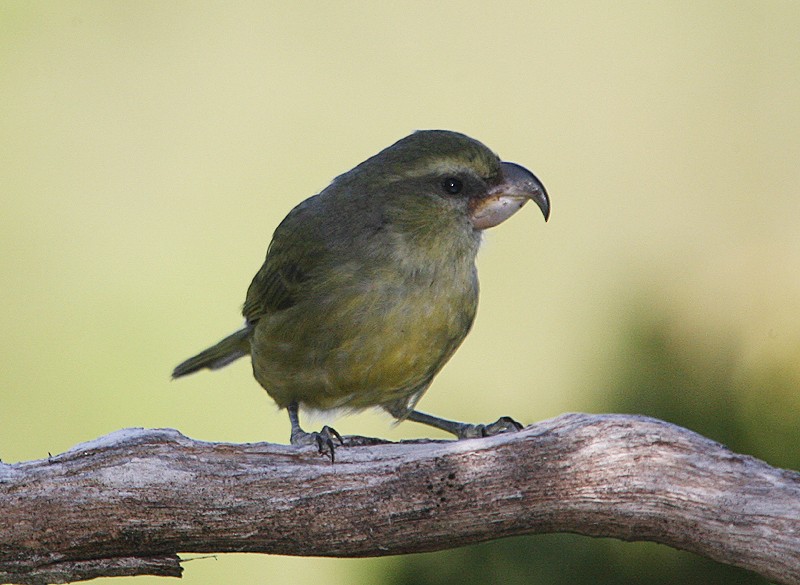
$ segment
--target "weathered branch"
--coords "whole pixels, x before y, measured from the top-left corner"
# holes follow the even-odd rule
[[[778,583],[800,584],[800,474],[771,467],[757,459],[733,453],[713,441],[666,422],[638,416],[570,414],[529,427],[518,433],[476,440],[385,443],[354,438],[348,446],[338,448],[335,465],[312,449],[270,444],[224,444],[193,441],[172,430],[122,430],[49,459],[0,466],[0,583],[55,583],[102,576],[146,574],[180,576],[179,552],[259,552],[279,554],[352,557],[387,555],[443,549],[512,535],[561,532],[659,542],[754,571]]]

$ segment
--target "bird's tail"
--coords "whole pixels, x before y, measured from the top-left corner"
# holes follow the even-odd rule
[[[172,377],[176,378],[193,373],[204,368],[213,369],[219,369],[244,356],[250,354],[251,349],[250,342],[252,327],[248,326],[230,335],[211,347],[179,364],[173,371]]]

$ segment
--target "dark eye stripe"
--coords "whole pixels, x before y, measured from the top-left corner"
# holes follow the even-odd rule
[[[442,186],[445,192],[449,194],[454,195],[460,193],[463,188],[463,183],[460,179],[453,177],[448,177],[442,182]]]

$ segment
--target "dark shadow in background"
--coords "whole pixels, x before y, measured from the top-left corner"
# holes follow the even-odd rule
[[[608,402],[603,411],[646,414],[681,425],[722,443],[737,452],[754,455],[777,467],[800,469],[800,434],[797,423],[800,368],[796,363],[761,363],[756,366],[746,366],[740,348],[740,337],[734,332],[703,332],[683,326],[680,316],[647,307],[631,318],[613,374],[597,387],[608,386]],[[654,543],[627,543],[610,539],[598,539],[566,534],[510,538],[454,550],[400,557],[387,567],[386,585],[443,585],[534,584],[563,585],[599,584],[704,585],[767,584],[766,580],[751,573]]]

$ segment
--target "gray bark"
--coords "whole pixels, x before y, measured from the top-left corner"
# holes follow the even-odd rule
[[[117,575],[181,575],[179,552],[244,552],[342,557],[380,556],[444,549],[513,535],[560,532],[658,542],[750,570],[778,583],[800,584],[800,475],[739,454],[690,431],[662,421],[638,416],[569,414],[533,425],[517,433],[460,441],[413,441],[394,444],[352,436],[337,452],[334,464],[313,449],[262,443],[243,445],[194,441],[173,430],[125,429],[44,460],[0,465],[0,583],[54,583]]]

